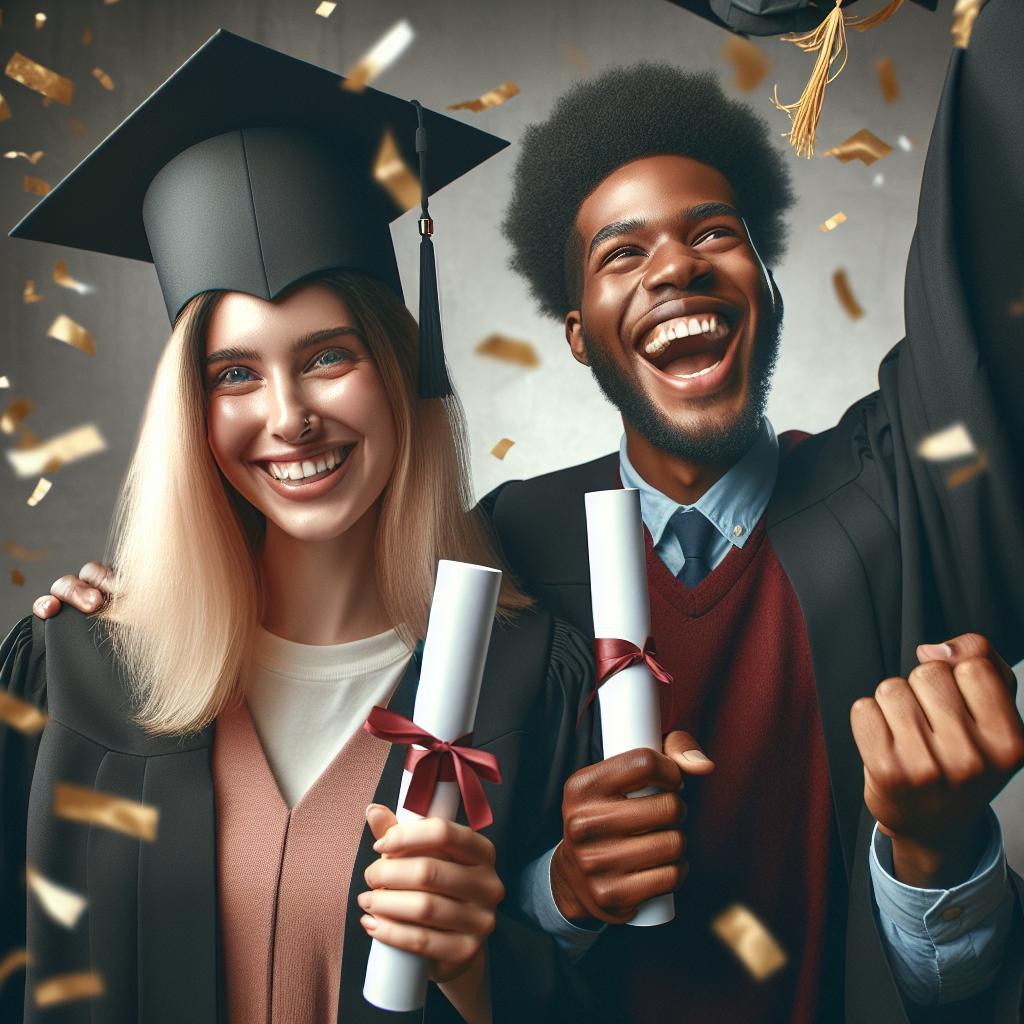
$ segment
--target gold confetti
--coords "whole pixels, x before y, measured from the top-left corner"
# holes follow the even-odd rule
[[[861,160],[865,165],[869,165],[886,156],[892,152],[892,147],[881,140],[867,129],[861,129],[842,143],[824,152],[823,157],[834,156],[843,162],[849,162],[856,159]]]
[[[854,296],[844,269],[837,269],[833,275],[833,285],[837,296],[847,315],[852,319],[856,320],[863,316],[864,312]]]
[[[32,494],[27,500],[26,504],[30,507],[35,507],[43,500],[52,488],[52,482],[41,476]]]
[[[29,414],[33,408],[33,402],[26,398],[18,398],[11,401],[0,418],[0,429],[3,433],[12,434],[16,431],[19,425]]]
[[[847,220],[846,214],[840,211],[835,214],[819,225],[821,231],[826,232],[833,231],[839,225],[843,223]]]
[[[46,878],[31,865],[26,866],[26,881],[28,889],[33,892],[47,915],[58,923],[69,929],[74,928],[87,905],[87,900],[81,895]]]
[[[101,975],[93,971],[56,975],[37,984],[34,991],[36,1006],[43,1008],[82,998],[92,998],[103,995],[104,987]]]
[[[358,61],[341,82],[342,88],[349,91],[360,92],[392,64],[413,40],[415,34],[409,22],[404,19],[397,23]]]
[[[10,108],[5,98],[0,94],[0,122],[10,119],[12,115]]]
[[[520,92],[518,85],[512,81],[506,81],[475,99],[461,102],[447,106],[449,110],[467,109],[473,112],[479,112],[502,104]]]
[[[500,460],[504,459],[510,449],[514,446],[515,442],[507,438],[502,438],[491,450],[491,455]]]
[[[956,0],[953,10],[953,20],[951,31],[955,48],[966,49],[969,43],[975,21],[985,0]]]
[[[81,39],[81,45],[88,46],[92,44],[94,37],[92,28],[87,26],[83,31]]]
[[[72,81],[16,52],[14,52],[5,69],[6,75],[40,94],[49,100],[54,100],[66,106],[71,104],[73,96],[73,85]]]
[[[334,11],[337,5],[335,2],[328,2],[328,0],[323,0],[317,7],[314,12],[315,14],[324,18],[328,18]]]
[[[104,0],[105,5],[112,5],[118,2],[118,0]]]
[[[37,30],[41,29],[45,24],[47,20],[47,15],[41,12],[35,13],[35,26]]]
[[[87,330],[62,313],[53,322],[47,332],[47,336],[63,342],[91,356],[95,355],[95,346],[91,336]]]
[[[16,151],[10,150],[3,154],[6,159],[24,158],[34,166],[45,153],[41,150],[31,154],[21,151]]]
[[[392,132],[389,127],[384,134],[374,164],[374,178],[385,188],[397,205],[406,210],[420,203],[420,184],[417,177],[403,159]]]
[[[23,448],[19,445],[17,449],[6,451],[6,457],[18,477],[27,478],[40,474],[56,461],[64,465],[106,450],[106,443],[95,424],[86,424],[42,443],[37,442],[30,447]]]
[[[10,384],[8,377],[5,374],[0,377],[0,389],[9,388]]]
[[[31,549],[11,540],[5,540],[3,546],[7,554],[13,559],[21,561],[40,561],[46,559],[49,555],[49,549]]]
[[[533,345],[528,342],[496,334],[491,334],[476,346],[475,351],[479,355],[527,367],[534,367],[540,365],[540,360]]]
[[[743,964],[754,979],[758,981],[765,980],[786,964],[787,960],[786,954],[768,930],[748,909],[739,904],[734,904],[716,917],[711,924],[713,932],[734,954]]]
[[[79,119],[71,115],[69,115],[67,119],[67,124],[70,131],[78,138],[84,138],[86,131],[85,124]]]
[[[74,821],[101,826],[149,841],[156,841],[159,810],[154,806],[96,791],[88,788],[65,784],[57,784],[55,794],[54,813],[59,817]]]
[[[974,455],[977,450],[968,430],[962,422],[958,422],[927,436],[917,445],[917,455],[930,461],[944,461]]]
[[[32,960],[25,949],[15,949],[8,953],[0,964],[0,986],[1,988],[9,976],[17,970],[28,965]]]
[[[988,468],[987,454],[982,450],[975,461],[949,473],[946,478],[947,487],[951,490],[961,486]]]
[[[92,70],[93,77],[97,79],[103,87],[109,91],[113,91],[115,87],[113,81],[109,75],[104,72],[101,68],[97,67]]]
[[[10,575],[12,584],[19,587],[24,586],[25,578],[23,574],[16,568],[12,568]]]
[[[589,73],[591,68],[591,60],[586,54],[571,44],[563,44],[561,48],[563,55],[581,71],[585,75]]]
[[[24,304],[33,304],[43,300],[45,296],[38,294],[35,290],[34,279],[28,279],[24,287],[22,295]]]
[[[896,77],[894,63],[892,57],[885,57],[876,61],[875,68],[885,103],[895,102],[899,97],[900,93],[899,84]]]
[[[24,191],[37,195],[41,197],[47,195],[51,190],[51,186],[43,180],[37,177],[26,175],[23,180]]]
[[[28,428],[22,430],[15,450],[26,451],[34,448],[39,445],[39,438]]]
[[[733,81],[734,86],[743,92],[750,92],[758,86],[773,66],[771,59],[757,46],[748,40],[735,36],[729,36],[723,47],[722,55],[733,67],[735,75]]]
[[[52,271],[53,281],[60,286],[71,289],[83,295],[91,293],[94,289],[89,285],[78,281],[67,271],[66,261],[62,259],[55,264]]]

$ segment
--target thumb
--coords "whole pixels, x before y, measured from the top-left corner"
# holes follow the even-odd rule
[[[708,774],[714,770],[715,765],[704,753],[691,735],[683,731],[677,730],[669,733],[665,736],[663,744],[664,753],[673,760],[683,773],[694,775],[703,775]]]
[[[368,806],[365,813],[366,819],[375,840],[381,839],[397,821],[395,814],[388,808],[382,805],[374,803]]]

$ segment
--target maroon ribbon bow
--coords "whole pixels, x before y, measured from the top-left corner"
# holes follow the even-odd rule
[[[577,722],[578,726],[586,711],[597,696],[599,687],[611,677],[626,668],[639,663],[645,663],[653,677],[661,683],[672,684],[673,676],[656,660],[656,649],[653,637],[648,636],[641,648],[626,640],[611,638],[595,638],[594,643],[596,662],[596,676],[595,685],[582,708]]]
[[[479,778],[496,783],[502,782],[497,760],[493,754],[470,747],[472,732],[452,741],[442,741],[400,714],[379,706],[373,706],[363,728],[368,732],[391,743],[411,746],[416,744],[427,749],[409,749],[404,766],[413,775],[404,804],[407,809],[421,815],[427,815],[438,781],[457,781],[470,827],[477,832],[491,824],[493,815]]]

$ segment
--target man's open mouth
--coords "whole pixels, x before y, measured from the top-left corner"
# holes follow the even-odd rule
[[[727,350],[732,329],[728,318],[721,312],[706,311],[667,320],[656,325],[642,340],[638,348],[641,355],[662,372],[681,379],[692,379],[711,373],[721,362]]]

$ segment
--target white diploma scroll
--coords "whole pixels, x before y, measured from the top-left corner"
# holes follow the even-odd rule
[[[439,563],[424,647],[413,719],[416,725],[442,740],[453,741],[473,730],[484,667],[502,577],[500,570],[443,559]],[[382,1009],[404,1013],[422,1008],[426,994],[428,963],[423,957],[386,945],[374,939],[371,943],[363,991],[365,1000]],[[438,781],[427,816],[455,819],[461,801],[457,782]],[[403,807],[413,773],[404,769],[396,814],[399,822],[423,817]]]
[[[597,638],[624,639],[642,649],[650,633],[650,612],[646,573],[646,557],[639,494],[635,488],[589,492],[585,495],[594,631]],[[662,751],[659,683],[644,663],[629,666],[605,680],[598,692],[604,755],[608,757],[642,746]],[[674,898],[671,893],[653,898],[640,906],[630,925],[653,926],[666,923],[674,918]],[[647,795],[657,791],[649,788],[628,795],[632,797]]]

